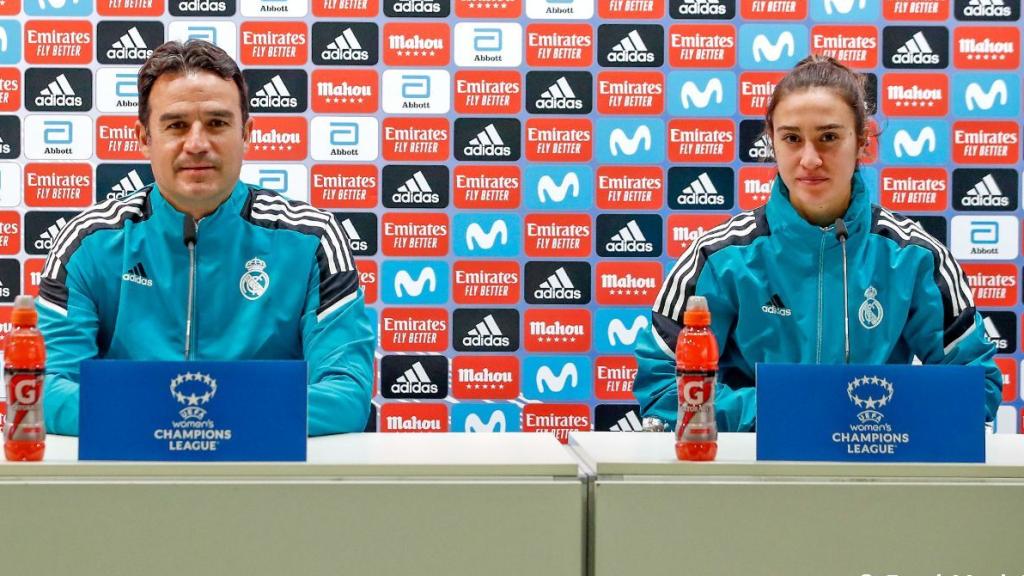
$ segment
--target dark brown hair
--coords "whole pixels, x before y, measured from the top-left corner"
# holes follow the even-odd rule
[[[777,104],[790,94],[820,87],[831,90],[847,104],[854,114],[856,135],[861,142],[866,142],[869,136],[867,122],[869,113],[866,101],[865,76],[853,71],[832,57],[813,54],[802,60],[776,85],[766,110],[766,133],[771,139],[773,132],[773,114]]]
[[[188,74],[203,71],[212,73],[223,79],[234,81],[239,93],[242,125],[244,126],[249,117],[248,106],[247,87],[237,63],[221,48],[209,42],[202,40],[191,39],[183,43],[178,41],[169,41],[158,47],[142,66],[138,76],[139,109],[138,113],[141,123],[148,129],[148,122],[150,114],[149,97],[153,86],[160,76],[167,74]]]

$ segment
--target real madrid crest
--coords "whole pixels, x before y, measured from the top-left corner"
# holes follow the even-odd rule
[[[867,329],[872,329],[878,326],[882,322],[884,315],[884,310],[880,302],[874,298],[878,292],[873,286],[869,286],[865,292],[865,300],[861,305],[858,312],[858,316],[861,324]]]
[[[257,257],[255,257],[246,263],[246,271],[241,277],[239,287],[242,295],[249,300],[255,300],[261,297],[265,293],[269,286],[270,278],[265,271],[266,263]]]

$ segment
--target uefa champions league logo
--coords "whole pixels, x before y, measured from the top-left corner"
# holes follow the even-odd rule
[[[854,405],[863,410],[856,416],[861,423],[880,423],[884,416],[879,410],[887,405],[892,398],[894,390],[893,384],[884,378],[873,376],[862,376],[849,382],[847,388],[847,395]]]
[[[255,300],[261,297],[269,287],[270,278],[265,271],[266,263],[260,259],[255,257],[246,263],[246,272],[241,276],[239,286],[242,295],[249,300]]]
[[[202,420],[206,415],[206,410],[201,407],[209,402],[217,392],[217,382],[210,375],[197,372],[189,372],[184,374],[180,374],[171,380],[170,387],[170,392],[177,402],[185,406],[178,414],[185,420],[191,419]]]

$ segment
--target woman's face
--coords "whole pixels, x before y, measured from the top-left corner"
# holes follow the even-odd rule
[[[847,211],[851,195],[851,179],[864,143],[856,132],[854,111],[834,92],[826,88],[812,88],[805,91],[790,93],[777,104],[773,113],[773,131],[771,135],[779,174],[789,190],[792,205],[805,220],[820,226],[830,225]]]

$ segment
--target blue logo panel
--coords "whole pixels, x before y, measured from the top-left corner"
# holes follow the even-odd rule
[[[22,56],[21,24],[17,21],[11,20],[0,20],[0,64],[8,65],[20,63]]]
[[[585,211],[594,207],[594,176],[591,167],[585,165],[563,166],[543,165],[528,165],[525,172],[526,187],[524,193],[524,205],[526,209],[537,211],[549,210],[558,211]]]
[[[650,310],[645,308],[626,308],[620,309],[606,308],[596,310],[594,324],[594,347],[597,352],[603,354],[615,354],[630,355],[641,332],[650,328]]]
[[[384,303],[409,305],[416,304],[427,304],[438,305],[447,303],[450,294],[448,268],[446,263],[437,261],[384,260],[381,265],[381,282],[380,289],[381,299]]]
[[[668,73],[668,106],[670,115],[688,117],[732,117],[737,111],[737,80],[734,72],[725,72],[679,71]]]
[[[818,0],[810,2],[811,8],[810,12],[812,20],[827,22],[862,22],[881,19],[880,8],[882,3],[877,0]]]
[[[1016,116],[1021,109],[1020,86],[1020,78],[1010,74],[994,74],[973,73],[954,75],[952,79],[953,116],[958,117],[991,118],[1011,118]]]
[[[93,10],[93,5],[92,0],[25,0],[23,7],[25,14],[32,16],[57,17],[80,17],[92,15]]]
[[[451,432],[485,433],[520,432],[521,409],[514,404],[498,403],[459,403],[451,405],[451,424],[450,428]]]
[[[522,395],[527,399],[551,402],[583,401],[591,398],[593,391],[593,380],[591,358],[584,356],[534,356],[523,357],[523,366]]]
[[[511,258],[520,256],[522,247],[521,218],[515,214],[472,213],[455,214],[453,221],[454,237],[452,237],[455,256],[464,257]]]
[[[883,163],[901,165],[943,165],[950,161],[950,128],[948,123],[939,121],[891,120],[879,137],[881,159]]]
[[[739,31],[740,49],[739,59],[742,68],[754,70],[788,70],[808,54],[809,42],[809,34],[806,26],[774,24],[753,24],[741,26]]]
[[[655,164],[663,162],[665,158],[665,127],[663,121],[655,119],[613,118],[597,118],[596,135],[597,159],[598,163],[621,164]]]

